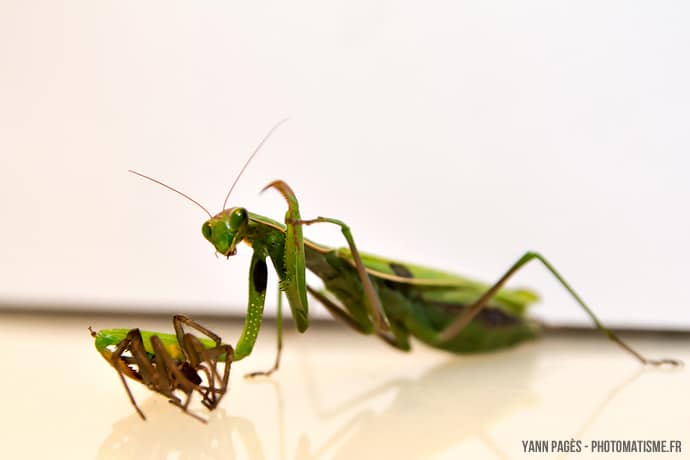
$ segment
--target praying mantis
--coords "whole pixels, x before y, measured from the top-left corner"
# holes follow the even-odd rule
[[[529,262],[539,261],[590,318],[597,329],[645,365],[681,365],[680,361],[672,359],[649,359],[634,349],[601,322],[592,310],[553,265],[541,253],[529,251],[523,254],[491,285],[446,272],[359,252],[349,225],[342,221],[331,217],[301,218],[296,194],[286,182],[279,180],[269,183],[263,190],[277,190],[288,204],[283,223],[238,207],[227,207],[230,194],[250,162],[283,120],[274,126],[262,140],[245,163],[226,195],[221,211],[214,215],[194,199],[158,180],[135,171],[130,172],[174,191],[202,209],[209,216],[202,226],[202,234],[218,254],[229,258],[236,254],[239,243],[246,242],[253,250],[249,271],[249,290],[247,310],[243,328],[234,350],[234,361],[242,360],[251,354],[262,324],[268,274],[268,259],[279,278],[279,289],[287,299],[297,331],[304,332],[309,325],[307,292],[316,299],[336,318],[363,334],[373,334],[397,349],[407,351],[411,349],[410,337],[415,338],[433,347],[455,353],[472,353],[502,349],[535,337],[540,329],[540,324],[526,315],[528,308],[539,298],[530,290],[504,288],[507,281]],[[348,246],[334,249],[303,237],[303,227],[322,223],[338,226]],[[282,295],[278,295],[277,351],[273,367],[247,376],[269,375],[279,368],[282,349]],[[318,276],[324,284],[323,290],[307,284],[305,274],[307,270]]]
[[[218,336],[186,317],[176,316],[174,320],[176,335],[145,331],[120,329],[92,331],[98,351],[116,369],[130,400],[141,417],[145,418],[135,401],[126,383],[126,376],[169,398],[170,402],[193,416],[187,409],[192,394],[200,393],[203,405],[212,410],[217,406],[227,389],[230,364],[251,355],[262,323],[267,286],[269,260],[279,279],[277,319],[277,351],[273,366],[268,370],[250,373],[246,377],[267,376],[279,369],[283,343],[282,296],[287,298],[294,322],[299,333],[306,331],[309,325],[307,293],[319,301],[332,315],[360,333],[375,335],[398,350],[410,351],[412,337],[433,347],[455,353],[472,353],[499,350],[536,337],[541,329],[540,323],[527,316],[527,309],[539,299],[531,290],[506,288],[504,284],[530,262],[538,260],[590,318],[598,330],[643,364],[680,366],[681,362],[674,359],[649,359],[634,349],[601,322],[592,310],[553,265],[539,252],[526,251],[491,285],[446,272],[360,252],[349,226],[343,221],[328,217],[302,219],[296,194],[286,182],[276,179],[262,190],[276,189],[287,203],[287,210],[282,223],[239,207],[226,207],[230,194],[248,165],[283,120],[274,126],[258,145],[240,171],[227,194],[220,212],[214,215],[188,195],[158,180],[135,171],[130,172],[160,185],[182,196],[202,209],[208,216],[201,229],[204,237],[213,247],[216,253],[229,258],[237,253],[239,243],[246,242],[253,250],[249,271],[249,289],[247,311],[242,331],[235,347],[223,344]],[[338,226],[348,246],[334,249],[303,237],[303,227],[315,224],[328,224]],[[318,275],[324,286],[321,290],[306,283],[306,270]],[[199,339],[183,332],[182,324],[193,327],[211,339]],[[226,364],[222,378],[216,367],[223,360]],[[206,376],[206,385],[202,384],[199,371]],[[185,394],[184,403],[176,394]]]

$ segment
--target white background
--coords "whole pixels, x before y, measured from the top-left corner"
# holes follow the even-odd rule
[[[257,194],[269,181],[280,177],[292,185],[301,201],[303,216],[327,215],[348,221],[362,250],[493,280],[527,249],[539,250],[557,266],[606,322],[616,326],[690,328],[690,292],[687,288],[690,224],[688,215],[690,123],[690,9],[686,2],[599,1],[595,2],[483,2],[343,1],[339,2],[33,1],[3,0],[0,13],[0,304],[7,307],[109,309],[239,313],[245,308],[249,247],[229,261],[217,257],[199,232],[205,214],[176,195],[125,172],[134,168],[175,185],[217,212],[228,187],[253,148],[275,122],[290,116],[245,173],[230,201],[279,220],[286,209],[278,193]],[[514,284],[534,287],[545,299],[536,314],[557,323],[589,323],[549,274],[535,264],[516,277]],[[325,245],[344,245],[337,229],[313,226],[306,235]]]

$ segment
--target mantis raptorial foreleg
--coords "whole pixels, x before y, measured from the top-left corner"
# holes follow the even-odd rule
[[[265,301],[268,274],[264,251],[255,248],[253,253],[250,265],[249,278],[249,297],[248,301],[247,314],[242,332],[235,348],[235,360],[240,360],[250,354],[256,341],[263,317],[263,312]]]
[[[278,300],[277,323],[277,348],[276,359],[272,368],[266,371],[260,371],[249,373],[245,377],[267,376],[276,371],[279,367],[282,350],[282,290],[288,298],[293,318],[299,331],[303,332],[308,326],[308,305],[306,295],[306,267],[304,251],[304,243],[301,225],[295,222],[300,220],[298,201],[292,189],[283,181],[273,181],[263,189],[274,188],[278,190],[288,203],[288,209],[285,216],[286,230],[280,259],[275,253],[270,252],[271,248],[265,249],[255,248],[250,271],[250,280],[249,307],[248,314],[242,334],[237,346],[238,360],[251,353],[262,319],[267,278],[265,258],[267,253],[272,257],[280,278]],[[259,267],[260,274],[256,275]],[[250,312],[254,315],[250,319]]]
[[[282,259],[276,265],[280,266],[282,262],[282,273],[279,273],[280,279],[280,288],[284,291],[289,303],[294,321],[299,332],[304,332],[308,326],[308,308],[306,282],[306,267],[304,241],[300,217],[298,201],[294,193],[287,183],[280,180],[276,180],[267,185],[262,191],[273,188],[280,192],[288,204],[288,209],[285,215],[285,232]]]
[[[362,285],[367,303],[367,309],[373,320],[377,333],[382,334],[389,330],[390,328],[385,319],[385,313],[379,297],[372,284],[353,238],[349,227],[343,222],[336,219],[318,216],[316,219],[302,220],[296,222],[303,225],[310,225],[316,223],[331,223],[339,226],[348,244],[360,281]]]
[[[495,284],[490,287],[480,298],[465,310],[444,330],[438,336],[439,342],[445,342],[453,339],[461,332],[480,311],[488,305],[491,300],[511,277],[530,261],[539,260],[589,316],[600,331],[638,359],[642,364],[659,365],[663,364],[678,365],[682,362],[671,359],[665,359],[653,360],[646,358],[632,348],[612,331],[605,327],[583,300],[555,268],[541,254],[534,252],[527,252],[514,263]]]
[[[283,343],[282,339],[283,331],[282,304],[282,292],[279,287],[278,291],[277,304],[276,331],[277,329],[277,349],[276,356],[273,367],[266,371],[257,371],[245,374],[245,378],[252,378],[260,376],[269,376],[274,372],[278,370],[282,353]]]
[[[364,290],[368,311],[373,320],[377,334],[390,343],[395,344],[399,339],[386,333],[391,329],[385,319],[385,314],[379,298],[367,274],[349,228],[344,222],[335,219],[322,217],[305,221],[300,218],[298,202],[296,197],[289,185],[282,181],[276,180],[267,185],[263,190],[274,188],[279,191],[288,204],[288,209],[285,215],[285,233],[282,263],[274,264],[282,268],[283,273],[279,272],[280,280],[280,287],[285,293],[288,298],[294,320],[299,331],[305,330],[308,325],[308,306],[306,295],[308,288],[306,284],[306,267],[302,226],[321,222],[334,224],[339,226],[350,248],[360,280]],[[279,295],[279,307],[277,328],[278,340],[278,348],[276,360],[273,368],[267,371],[248,374],[247,376],[268,375],[278,369],[282,347],[282,320]],[[252,295],[253,280],[250,278],[250,305],[256,301],[256,295]],[[244,350],[238,341],[237,350],[239,360],[246,354],[239,352]],[[251,324],[248,316],[245,326],[245,331]],[[245,335],[243,330],[241,342]],[[261,304],[263,310],[263,300]]]

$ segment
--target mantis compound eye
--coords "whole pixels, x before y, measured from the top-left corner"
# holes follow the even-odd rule
[[[210,241],[211,241],[212,235],[212,228],[208,221],[206,221],[202,226],[202,233],[205,238]]]
[[[245,224],[248,219],[247,212],[244,208],[236,208],[229,217],[229,228],[234,231],[238,229],[244,224]]]

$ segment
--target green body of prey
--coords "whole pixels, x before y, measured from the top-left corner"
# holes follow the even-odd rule
[[[104,329],[96,331],[94,336],[94,344],[97,350],[108,362],[112,353],[112,348],[120,343],[124,340],[131,329],[116,328],[114,329]],[[154,352],[151,343],[151,337],[154,335],[159,337],[172,359],[180,361],[185,359],[176,335],[174,334],[156,332],[141,330],[140,332],[143,340],[145,351],[154,356]],[[197,338],[206,348],[210,349],[216,346],[215,341],[205,338]],[[225,361],[225,355],[221,355],[218,360]]]

